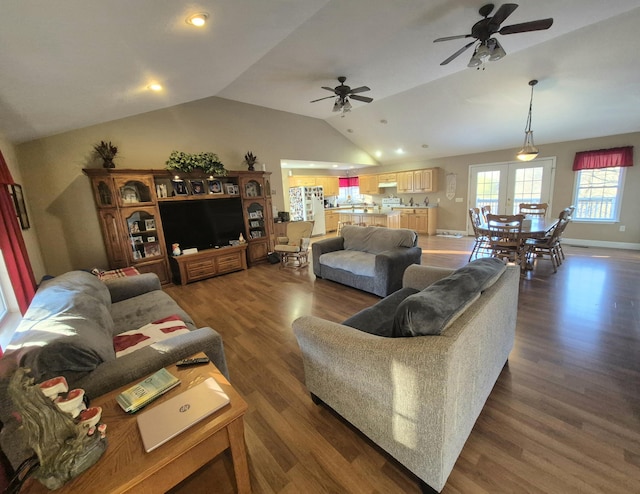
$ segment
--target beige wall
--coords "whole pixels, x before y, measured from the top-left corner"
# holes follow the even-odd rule
[[[640,247],[640,202],[638,195],[640,188],[640,133],[628,134],[551,144],[540,145],[540,157],[556,157],[555,181],[552,202],[552,213],[555,217],[565,207],[572,203],[575,174],[572,169],[575,152],[623,146],[635,146],[635,167],[627,167],[620,222],[613,224],[592,224],[573,222],[567,227],[564,237],[589,241],[584,243],[614,242],[623,247]],[[432,205],[440,199],[438,213],[438,231],[465,231],[468,207],[468,165],[515,161],[515,148],[511,149],[478,154],[459,156],[360,170],[367,174],[383,171],[397,171],[424,168],[439,167],[439,189],[437,193],[429,194],[429,200]],[[463,197],[463,202],[458,203],[445,197],[445,176],[449,173],[455,173],[457,184],[456,197]],[[424,201],[424,195],[413,194],[415,202]],[[626,226],[626,232],[618,231],[621,224]],[[401,197],[408,200],[410,195]]]
[[[30,192],[23,179],[18,163],[14,146],[0,133],[0,149],[11,173],[14,182],[23,186],[23,192],[31,227],[26,230],[22,230],[23,236],[36,281],[37,283],[45,273],[44,266],[37,234],[37,230],[34,224],[34,213],[33,211]]]
[[[22,175],[42,248],[42,254],[47,272],[55,275],[76,268],[106,267],[106,257],[88,178],[82,172],[82,168],[102,166],[92,159],[92,146],[101,140],[110,140],[120,149],[115,161],[117,168],[163,169],[172,150],[191,152],[211,151],[217,154],[228,170],[246,170],[242,162],[245,152],[251,151],[258,156],[259,168],[264,162],[274,178],[280,178],[280,159],[334,161],[374,165],[374,160],[322,120],[315,119],[213,97],[98,125],[84,128],[18,145],[16,149]],[[272,180],[275,209],[284,210],[282,180]]]

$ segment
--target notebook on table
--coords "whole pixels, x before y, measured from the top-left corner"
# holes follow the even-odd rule
[[[201,383],[173,397],[151,409],[140,413],[137,417],[137,421],[144,447],[146,452],[150,452],[229,403],[230,399],[215,380],[210,377]]]

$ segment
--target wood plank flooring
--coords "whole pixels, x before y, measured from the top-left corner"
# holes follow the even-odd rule
[[[505,493],[640,493],[640,252],[576,247],[564,247],[567,258],[554,275],[549,261],[541,260],[528,278],[522,279],[515,347],[442,492],[446,494]],[[201,325],[210,325],[222,334],[233,385],[249,404],[245,428],[253,492],[258,494],[329,493],[420,493],[416,479],[355,429],[325,407],[313,405],[306,390],[300,353],[290,323],[306,313],[340,322],[380,298],[325,280],[315,280],[311,267],[297,270],[267,264],[194,284],[167,288],[167,292]],[[234,493],[235,489],[229,456],[222,455],[172,491],[176,493]],[[473,240],[469,238],[422,237],[420,243],[424,253],[422,263],[455,268],[466,264]]]

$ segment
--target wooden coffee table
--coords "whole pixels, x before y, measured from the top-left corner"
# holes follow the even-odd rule
[[[244,438],[244,427],[243,418],[248,406],[214,365],[209,364],[199,366],[179,368],[173,365],[166,368],[182,380],[181,384],[142,410],[147,410],[210,377],[214,378],[230,398],[230,403],[212,415],[188,429],[150,453],[144,451],[135,415],[125,414],[114,398],[134,383],[122,387],[92,401],[91,405],[103,407],[102,422],[107,424],[108,449],[96,464],[55,492],[60,493],[163,493],[178,484],[225,450],[230,448],[238,494],[251,493],[250,480]],[[51,494],[49,490],[36,480],[30,480],[21,492]],[[199,357],[205,354],[193,355]]]

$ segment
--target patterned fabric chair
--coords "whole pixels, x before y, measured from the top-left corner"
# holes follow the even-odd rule
[[[297,221],[288,223],[287,228],[287,235],[284,237],[278,237],[274,250],[280,255],[281,267],[285,267],[290,264],[297,267],[302,267],[308,265],[308,251],[310,243],[310,239],[314,225],[314,221]]]

